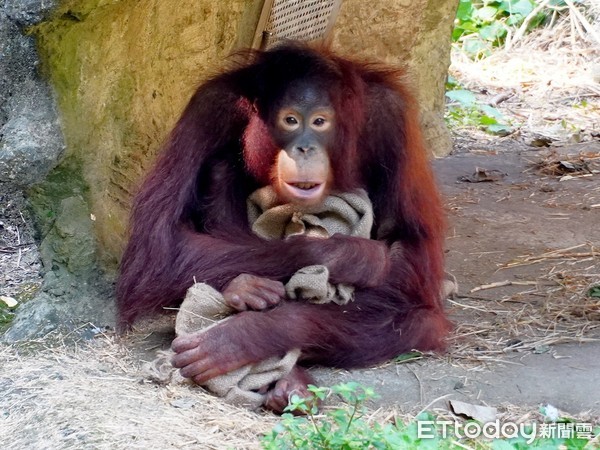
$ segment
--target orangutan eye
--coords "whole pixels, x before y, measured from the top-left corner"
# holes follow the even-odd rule
[[[310,121],[311,126],[315,131],[320,133],[328,131],[333,125],[333,115],[328,113],[322,113],[318,112],[320,113],[314,114],[311,118],[311,123]]]
[[[285,122],[289,125],[294,125],[298,124],[298,120],[294,117],[292,116],[288,116],[285,118]]]

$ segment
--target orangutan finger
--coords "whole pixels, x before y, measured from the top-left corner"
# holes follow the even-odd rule
[[[203,359],[195,361],[179,369],[179,374],[180,373],[182,377],[194,379],[196,378],[205,380],[205,381],[222,374],[226,372],[222,370],[219,370],[219,366],[215,365],[215,363],[209,359],[203,358]]]
[[[207,355],[200,348],[196,347],[189,350],[184,351],[180,353],[177,353],[172,357],[171,362],[172,365],[177,368],[182,368],[187,366],[195,362],[203,359]]]
[[[203,338],[201,333],[196,333],[188,335],[180,336],[174,339],[171,345],[171,349],[177,353],[179,353],[198,347]]]
[[[211,367],[199,374],[192,377],[191,378],[195,383],[201,385],[214,378],[227,372],[220,371],[217,367]]]
[[[284,285],[278,281],[267,279],[261,279],[262,283],[261,288],[270,292],[280,297],[284,297],[286,293]]]
[[[210,369],[205,360],[200,360],[202,361],[197,361],[185,366],[180,369],[180,374],[184,377],[193,379],[197,377],[201,377],[206,371]]]
[[[262,297],[264,296],[260,296],[249,294],[245,296],[245,302],[247,306],[254,310],[262,310],[267,308],[268,304],[268,302]]]
[[[229,295],[225,294],[224,298],[226,305],[234,309],[239,312],[247,310],[247,306],[245,301],[237,294]]]
[[[273,290],[271,290],[266,289],[261,291],[259,296],[265,300],[270,305],[268,306],[273,306],[280,303],[283,297],[283,296],[279,294],[280,293]]]

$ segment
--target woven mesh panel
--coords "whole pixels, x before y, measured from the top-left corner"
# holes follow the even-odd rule
[[[274,0],[266,29],[269,33],[268,42],[269,46],[275,44],[278,40],[289,39],[308,41],[324,38],[330,22],[333,19],[332,14],[339,1],[333,0]]]

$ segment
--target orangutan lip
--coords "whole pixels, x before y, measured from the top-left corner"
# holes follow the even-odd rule
[[[323,183],[313,182],[286,182],[285,185],[292,196],[298,199],[302,199],[309,200],[313,198],[317,198],[321,196],[325,185]]]

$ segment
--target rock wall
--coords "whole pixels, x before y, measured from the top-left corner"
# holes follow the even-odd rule
[[[90,213],[95,219],[95,230],[100,243],[99,250],[105,267],[114,268],[122,251],[131,197],[160,146],[198,83],[214,72],[234,49],[246,46],[251,42],[259,10],[257,2],[239,0],[224,2],[208,0],[149,0],[142,2],[131,0],[110,1],[94,0],[63,1],[52,19],[33,28],[48,72],[57,93],[67,142],[67,158],[72,166],[80,168],[83,177],[90,187],[89,194]]]
[[[38,230],[38,237],[43,239],[39,254],[28,246],[23,258],[10,270],[19,271],[25,282],[19,287],[14,285],[20,276],[12,277],[10,290],[19,300],[16,317],[11,327],[2,338],[9,340],[17,340],[48,333],[61,324],[71,321],[73,325],[103,317],[104,323],[110,323],[112,316],[106,282],[90,275],[96,274],[95,239],[84,194],[88,190],[81,177],[71,172],[64,176],[67,165],[63,164],[55,169],[65,148],[57,106],[48,79],[39,72],[40,63],[34,37],[28,34],[29,28],[48,16],[57,2],[45,0],[0,1],[0,197],[4,203],[0,205],[1,226],[20,228],[23,242],[31,242],[29,227],[31,222],[30,213],[22,202],[21,189],[34,193],[42,186],[55,186],[52,197],[59,207],[53,208],[43,202],[39,203],[36,212],[41,226]],[[40,256],[44,263],[45,277],[40,290],[38,280],[34,275]],[[19,210],[20,220],[15,222],[15,209]],[[98,292],[104,292],[104,301],[99,301]],[[96,289],[88,289],[90,284],[96,284]]]
[[[380,60],[392,64],[405,66],[408,71],[408,80],[415,88],[422,114],[421,121],[428,144],[434,154],[440,156],[448,154],[452,148],[451,136],[445,125],[443,118],[445,103],[445,85],[450,58],[450,37],[459,0],[384,0],[367,2],[359,0],[344,0],[340,12],[336,25],[333,42],[335,47],[350,54],[366,58]]]
[[[54,4],[49,1],[0,1],[0,182],[22,187],[29,186],[43,179],[58,162],[60,156],[64,149],[64,143],[54,102],[47,81],[40,77],[37,70],[39,62],[34,39],[24,34],[23,29],[41,19]]]

